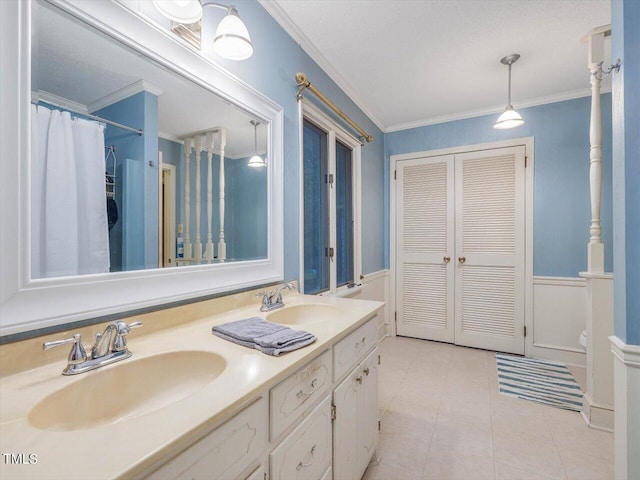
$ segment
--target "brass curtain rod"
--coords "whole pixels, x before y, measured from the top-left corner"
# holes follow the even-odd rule
[[[312,92],[346,122],[352,127],[369,143],[373,141],[374,137],[368,134],[351,119],[319,90],[309,82],[305,74],[300,72],[295,75],[298,88],[299,86],[297,97],[299,99],[301,98],[301,94],[304,89],[308,89]]]

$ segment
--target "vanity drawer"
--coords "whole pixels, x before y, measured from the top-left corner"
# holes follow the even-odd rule
[[[370,350],[375,346],[377,338],[377,325],[378,319],[376,315],[366,323],[350,334],[334,346],[334,380],[337,381],[355,366],[358,361]]]
[[[156,471],[147,478],[155,480],[178,479],[201,479],[206,480],[221,479],[237,479],[263,452],[267,447],[268,426],[267,422],[268,408],[266,397],[261,398],[231,419],[200,440]]]
[[[331,386],[331,351],[327,351],[307,364],[278,385],[271,389],[270,398],[271,440],[275,439],[283,432],[312,405],[326,394]]]
[[[323,478],[331,464],[332,445],[331,418],[331,407],[330,396],[327,397],[270,455],[271,475],[271,480],[293,480],[297,479],[312,480],[319,480]]]

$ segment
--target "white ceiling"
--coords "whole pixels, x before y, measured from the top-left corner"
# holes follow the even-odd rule
[[[513,104],[515,108],[588,95],[587,45],[580,40],[590,29],[610,23],[610,0],[259,0],[262,4],[383,131],[390,131],[503,110],[507,102],[507,68],[499,63],[501,57],[518,52],[522,57],[513,68]]]
[[[253,117],[209,91],[143,56],[92,28],[53,9],[34,2],[33,11],[32,66],[32,92],[43,91],[70,101],[61,103],[68,106],[73,102],[94,111],[91,106],[121,89],[143,81],[161,91],[158,98],[159,130],[169,137],[177,138],[218,126],[225,126],[228,130],[226,156],[233,158],[243,158],[251,155],[254,150],[254,127],[249,123]],[[266,127],[258,126],[258,153],[264,153],[266,149]],[[128,125],[140,129],[142,125]]]

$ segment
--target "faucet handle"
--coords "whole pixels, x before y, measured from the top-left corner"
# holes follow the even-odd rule
[[[267,290],[263,290],[265,291],[255,293],[256,298],[257,297],[262,297],[262,306],[269,306],[270,304],[271,292]]]
[[[87,355],[81,341],[81,334],[74,334],[71,338],[43,343],[43,350],[47,350],[62,345],[71,343],[73,344],[68,356],[68,364],[73,365],[82,363],[87,360]]]
[[[114,340],[113,347],[114,352],[126,350],[126,340],[124,336],[131,332],[131,328],[135,328],[143,326],[143,324],[141,321],[133,322],[129,324],[123,321],[115,321],[116,329],[116,336]]]

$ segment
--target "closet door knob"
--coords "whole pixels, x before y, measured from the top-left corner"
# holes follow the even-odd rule
[[[463,255],[462,257],[458,257],[458,260],[460,264],[464,264],[466,261],[466,259]]]
[[[450,262],[451,258],[450,256],[444,256],[443,260],[445,264],[448,264]]]

